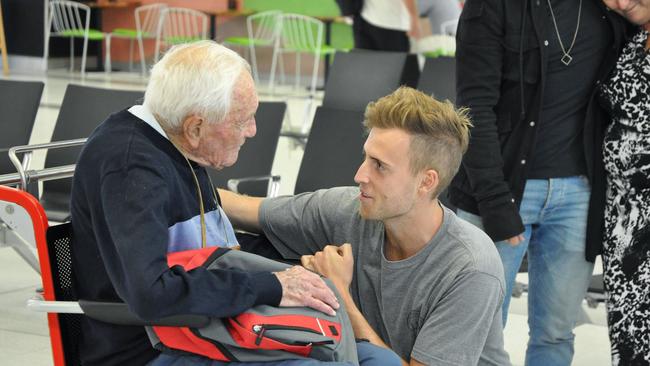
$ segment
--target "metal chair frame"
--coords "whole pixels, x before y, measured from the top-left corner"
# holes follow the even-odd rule
[[[252,69],[255,82],[259,85],[260,81],[257,59],[256,47],[269,47],[273,48],[275,45],[275,40],[279,33],[279,16],[283,13],[278,10],[268,10],[251,15],[246,18],[247,37],[245,41],[238,37],[229,37],[224,40],[223,44],[230,47],[233,46],[245,47],[246,55],[250,55]],[[282,63],[280,63],[281,74],[284,80],[284,72]]]
[[[323,44],[324,24],[323,22],[315,18],[303,15],[289,13],[280,15],[278,36],[276,37],[271,68],[271,74],[269,82],[269,88],[273,93],[274,89],[276,65],[284,53],[295,53],[296,57],[295,74],[295,86],[297,89],[300,84],[301,64],[301,55],[304,53],[309,53],[313,55],[313,63],[310,87],[309,88],[308,103],[306,103],[301,133],[305,134],[309,128],[310,115],[313,107],[313,100],[316,95],[316,87],[320,61],[321,52]]]
[[[190,42],[204,39],[208,39],[208,31],[209,19],[206,14],[196,10],[184,8],[171,7],[163,10],[159,21],[156,39],[155,56],[155,61],[159,60],[161,53],[162,44],[174,44]]]
[[[90,6],[76,2],[63,0],[51,0],[49,4],[48,20],[45,35],[45,42],[44,59],[47,61],[49,54],[49,41],[50,37],[70,37],[70,71],[72,72],[74,68],[74,40],[75,36],[74,32],[83,32],[83,45],[81,69],[82,78],[85,77],[87,53],[87,47],[90,30]],[[104,33],[101,40],[107,39]],[[66,35],[66,32],[71,33]],[[98,32],[96,30],[91,31]]]
[[[134,41],[137,41],[140,55],[140,60],[142,71],[142,76],[145,77],[147,73],[146,58],[144,50],[144,39],[156,40],[158,28],[163,12],[167,7],[167,4],[161,3],[155,3],[137,7],[134,11],[134,15],[136,28],[134,37],[132,29],[116,29],[107,35],[106,48],[106,64],[109,71],[111,65],[110,50],[111,43],[113,38],[130,39],[129,54],[129,69],[132,69],[133,59],[133,53]]]

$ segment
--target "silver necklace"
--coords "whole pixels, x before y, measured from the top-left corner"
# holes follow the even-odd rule
[[[547,0],[552,19],[557,37],[563,54],[561,60],[567,67],[571,63],[573,58],[570,54],[575,44],[580,24],[581,12],[582,4],[582,0],[580,0],[579,5],[577,20],[576,28],[574,33],[572,42],[568,50],[566,50],[562,41],[558,28],[551,4],[550,0]]]

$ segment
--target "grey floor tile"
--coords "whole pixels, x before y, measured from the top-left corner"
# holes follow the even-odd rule
[[[40,357],[40,355],[47,355],[47,357],[51,359],[51,354],[50,341],[48,336],[42,336],[2,330],[0,333],[0,355],[12,357],[17,356],[31,355],[36,359]]]

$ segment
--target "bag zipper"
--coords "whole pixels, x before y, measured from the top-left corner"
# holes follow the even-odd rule
[[[258,335],[255,341],[255,345],[259,346],[265,334],[266,330],[289,330],[302,331],[317,334],[326,335],[319,331],[314,330],[310,328],[300,327],[294,326],[290,326],[271,324],[257,324],[252,326],[252,331]],[[311,345],[332,344],[335,342],[331,340],[316,342],[298,342],[300,341],[292,342],[296,345]]]

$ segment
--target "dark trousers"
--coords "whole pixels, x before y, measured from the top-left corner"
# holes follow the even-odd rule
[[[367,22],[359,15],[354,17],[353,29],[355,48],[384,51],[388,51],[409,52],[410,44],[409,39],[406,32],[377,27]]]

